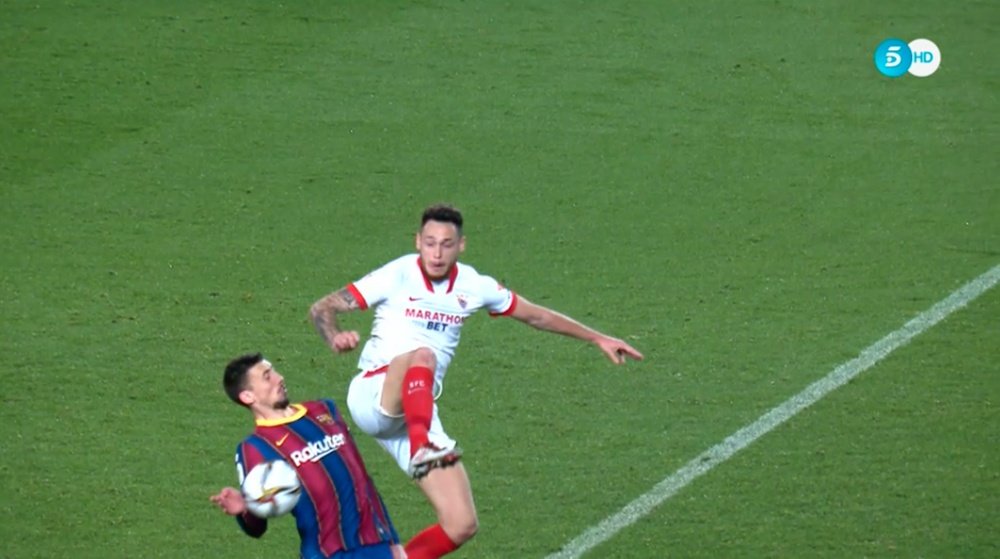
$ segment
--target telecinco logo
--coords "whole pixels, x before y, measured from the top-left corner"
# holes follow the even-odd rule
[[[928,77],[938,69],[941,59],[940,51],[935,43],[928,39],[916,39],[908,43],[900,39],[890,38],[880,43],[875,50],[874,57],[875,67],[884,75],[890,77],[899,77],[907,73],[919,77]]]

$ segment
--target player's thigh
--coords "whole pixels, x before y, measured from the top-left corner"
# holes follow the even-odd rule
[[[426,367],[436,372],[438,359],[433,350],[425,347],[421,347],[395,356],[389,363],[380,403],[384,409],[393,414],[402,413],[402,388],[407,371],[412,367]]]
[[[356,425],[366,434],[378,438],[384,438],[406,433],[405,423],[401,414],[388,413],[380,404],[385,378],[384,374],[369,376],[360,373],[352,381],[348,389],[347,400],[348,409]]]
[[[409,450],[410,446],[408,435],[405,431],[395,436],[377,438],[376,440],[380,446],[390,454],[403,472],[408,472],[410,456]]]

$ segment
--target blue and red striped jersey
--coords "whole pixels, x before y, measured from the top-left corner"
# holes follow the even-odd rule
[[[348,551],[364,546],[388,542],[399,543],[399,539],[383,501],[370,477],[346,424],[332,400],[324,400],[292,404],[293,416],[279,420],[257,420],[254,433],[243,440],[237,448],[236,463],[241,484],[246,473],[261,462],[282,459],[294,466],[302,483],[302,494],[293,511],[301,541],[301,556],[328,558],[341,551]],[[259,536],[266,530],[266,520],[254,518],[237,517],[241,527],[250,535]]]

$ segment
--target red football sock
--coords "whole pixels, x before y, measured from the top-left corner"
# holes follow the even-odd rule
[[[406,544],[405,549],[408,559],[437,559],[459,548],[459,545],[452,541],[439,524],[435,524],[425,529],[414,537]]]
[[[402,391],[402,405],[410,442],[410,450],[411,456],[421,447],[429,443],[428,434],[433,413],[433,385],[434,379],[433,372],[428,367],[416,366],[408,369],[404,376]]]

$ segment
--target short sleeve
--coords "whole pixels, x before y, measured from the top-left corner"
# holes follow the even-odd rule
[[[387,299],[398,287],[401,277],[400,260],[397,259],[373,271],[357,281],[348,284],[347,288],[357,300],[362,310],[376,306]]]
[[[482,295],[485,307],[491,316],[508,316],[513,313],[517,305],[517,297],[516,293],[508,289],[496,280],[488,276],[482,276],[483,291]]]

